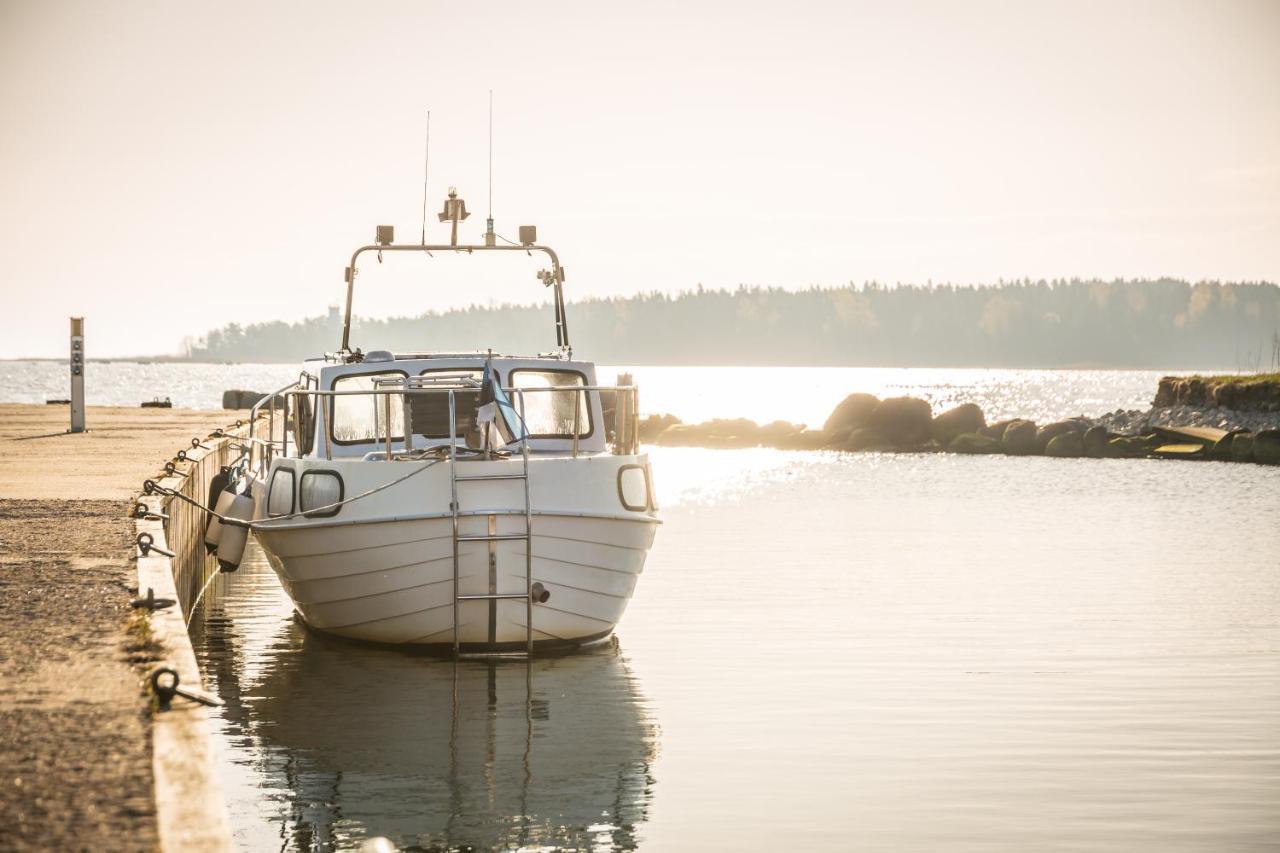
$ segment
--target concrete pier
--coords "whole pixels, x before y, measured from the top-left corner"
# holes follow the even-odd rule
[[[151,622],[129,606],[138,577],[131,508],[145,478],[158,477],[177,449],[238,417],[235,412],[89,407],[86,433],[69,434],[66,408],[40,405],[0,405],[0,814],[4,815],[2,847],[15,850],[94,849],[228,849],[222,800],[210,803],[206,772],[180,750],[200,750],[197,742],[167,756],[152,753],[153,734],[162,714],[174,714],[178,744],[186,734],[200,735],[192,720],[177,722],[183,711],[156,712],[143,678],[156,661],[189,658],[185,634],[152,630]],[[192,836],[181,840],[161,831],[159,816],[189,806],[202,796]],[[154,765],[163,758],[186,790],[163,778],[157,787]],[[182,616],[170,610],[166,622]]]

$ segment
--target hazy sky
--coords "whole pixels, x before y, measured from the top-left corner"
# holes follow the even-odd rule
[[[495,214],[500,234],[532,222],[566,262],[568,298],[758,283],[794,287],[868,280],[965,282],[1067,276],[1280,279],[1280,2],[630,3],[157,3],[0,0],[0,259],[3,263],[0,357],[65,354],[68,314],[85,314],[90,356],[169,352],[215,325],[316,315],[340,299],[345,261],[379,223],[394,223],[402,241],[420,236],[424,113],[433,112],[429,239],[448,239],[434,218],[451,183],[473,210],[468,232],[478,238],[485,213],[487,92],[495,89]],[[516,255],[494,265],[485,259],[401,258],[366,265],[356,309],[403,313],[467,303],[541,299],[533,262]],[[505,276],[464,287],[465,275],[483,267]]]

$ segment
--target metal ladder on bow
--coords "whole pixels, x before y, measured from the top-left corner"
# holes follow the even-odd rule
[[[502,654],[531,657],[533,649],[533,634],[532,621],[534,600],[532,570],[532,520],[529,475],[529,454],[527,441],[521,440],[521,468],[519,473],[493,473],[462,475],[458,473],[455,394],[451,389],[448,393],[450,426],[449,462],[451,485],[453,588],[453,652],[455,657],[489,657]],[[524,652],[501,652],[487,651],[475,653],[462,653],[460,639],[460,604],[466,601],[499,601],[504,600],[524,600],[526,604],[526,643]],[[460,594],[460,544],[468,542],[496,543],[501,541],[523,541],[525,548],[525,591],[518,593],[497,593],[495,584],[488,593]],[[459,486],[469,482],[522,481],[524,502],[524,532],[501,534],[496,532],[496,527],[483,534],[460,534],[460,523],[462,512],[459,496]],[[510,514],[504,511],[493,513],[493,516]]]

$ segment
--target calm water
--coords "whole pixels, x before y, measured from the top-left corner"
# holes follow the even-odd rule
[[[1221,464],[921,455],[847,455],[653,448],[653,461],[665,522],[615,644],[592,653],[522,664],[455,664],[321,638],[301,628],[261,557],[220,582],[192,629],[211,686],[228,701],[213,721],[238,844],[244,849],[337,850],[378,834],[412,849],[1123,851],[1242,851],[1280,848],[1280,468]]]
[[[631,371],[641,388],[642,410],[646,413],[672,413],[691,423],[718,417],[745,417],[764,423],[778,418],[819,427],[844,395],[858,391],[884,396],[913,395],[929,400],[938,411],[965,402],[977,402],[992,419],[1020,416],[1043,422],[1082,414],[1099,415],[1118,408],[1146,409],[1151,403],[1161,371],[1105,370],[997,370],[940,368],[599,367],[598,379],[611,384],[619,371]],[[275,364],[147,364],[128,362],[89,362],[86,367],[86,396],[90,405],[135,406],[145,400],[170,398],[177,407],[203,409],[220,409],[223,390],[235,388],[268,392],[297,379],[299,366]],[[0,402],[42,403],[47,400],[68,397],[67,365],[58,362],[0,361]]]

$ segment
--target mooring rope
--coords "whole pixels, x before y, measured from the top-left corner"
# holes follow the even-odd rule
[[[192,605],[186,621],[186,628],[189,629],[196,613],[199,605],[205,593],[216,579],[223,573],[220,571],[214,571],[206,582]]]
[[[310,516],[336,509],[398,485],[426,471],[443,461],[445,457],[439,457],[395,480],[380,485],[360,494],[326,505],[271,518],[264,521],[252,521],[227,517],[174,489],[162,486],[151,480],[144,481],[144,493],[149,494],[159,494],[176,498],[207,512],[223,524],[253,530],[273,528],[275,522],[282,522],[301,517]]]

